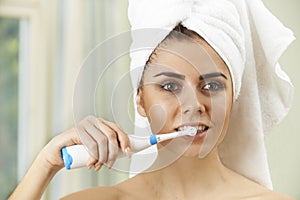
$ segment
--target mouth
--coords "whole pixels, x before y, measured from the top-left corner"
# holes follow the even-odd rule
[[[207,131],[210,127],[204,124],[200,124],[196,125],[184,125],[180,126],[174,130],[179,131],[183,131],[190,127],[192,127],[196,129],[197,130],[197,134],[201,134]]]

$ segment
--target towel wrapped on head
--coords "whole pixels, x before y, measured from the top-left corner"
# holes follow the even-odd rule
[[[240,89],[245,60],[245,48],[244,33],[240,22],[238,13],[233,5],[228,3],[224,0],[197,1],[167,0],[162,2],[156,1],[146,1],[142,0],[138,2],[132,1],[129,5],[129,18],[131,23],[132,29],[136,30],[137,29],[147,29],[151,28],[151,34],[147,35],[151,38],[140,38],[143,34],[133,32],[132,36],[133,40],[131,51],[132,69],[138,67],[144,66],[150,55],[157,46],[178,23],[180,23],[187,28],[194,31],[200,35],[215,49],[225,62],[229,68],[231,74],[233,74],[234,99],[237,99]],[[138,48],[144,47],[141,40],[151,41],[151,44],[147,44],[147,51],[142,49],[135,51]],[[144,11],[146,7],[148,11]],[[238,67],[230,67],[232,66],[240,66]]]
[[[263,136],[286,115],[290,107],[293,94],[292,85],[288,77],[280,68],[278,61],[283,52],[294,39],[292,32],[281,24],[265,7],[260,0],[138,0],[129,0],[128,14],[132,31],[132,42],[130,54],[131,58],[131,73],[134,89],[136,89],[142,74],[143,68],[150,55],[157,46],[169,33],[179,23],[198,34],[210,44],[226,63],[232,76],[234,92],[234,100],[228,132],[219,149],[221,160],[225,165],[238,173],[247,177],[267,187],[272,188]],[[147,126],[146,120],[139,115],[135,109],[135,121],[136,133],[140,132],[140,128]],[[140,165],[139,161],[132,160],[132,166],[136,169],[135,165]]]

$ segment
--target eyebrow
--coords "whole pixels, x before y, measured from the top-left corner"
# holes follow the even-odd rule
[[[160,73],[155,75],[152,77],[165,76],[177,78],[183,80],[185,79],[185,76],[183,75],[172,72],[162,72]]]
[[[185,76],[183,75],[172,72],[162,72],[160,73],[155,75],[152,77],[165,76],[177,78],[183,80],[185,79]],[[203,80],[207,79],[221,76],[222,77],[226,79],[227,81],[227,77],[224,74],[219,72],[214,72],[216,73],[210,73],[202,75],[200,75],[199,80]]]
[[[203,80],[207,79],[221,76],[222,77],[226,79],[227,81],[227,78],[224,74],[219,72],[214,72],[216,73],[212,73],[201,75],[200,74],[199,80]]]

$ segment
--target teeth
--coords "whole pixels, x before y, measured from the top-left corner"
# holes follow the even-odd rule
[[[206,127],[204,126],[200,126],[199,125],[198,130],[203,131],[204,131]]]
[[[183,131],[187,129],[189,127],[187,126],[181,126],[183,127],[179,127],[178,131],[179,129],[179,131]]]
[[[192,126],[193,127],[197,129],[199,131],[203,132],[206,128],[206,126],[202,125],[198,126]],[[183,131],[189,128],[190,127],[192,127],[190,126],[183,126],[178,128],[179,131]]]

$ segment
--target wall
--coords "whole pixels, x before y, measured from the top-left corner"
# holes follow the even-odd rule
[[[300,79],[298,78],[300,73],[300,59],[299,55],[300,49],[300,26],[299,22],[300,14],[299,10],[300,6],[300,0],[295,0],[275,1],[273,0],[262,0],[271,11],[277,17],[288,27],[292,29],[297,39],[292,43],[283,56],[280,61],[282,67],[290,77],[295,87],[295,95],[293,105],[289,114],[275,130],[272,135],[269,135],[266,139],[270,167],[274,190],[277,191],[288,194],[300,200],[300,171],[299,173],[300,165],[300,155],[299,157],[300,148],[299,141],[300,141],[298,116],[300,112]]]

